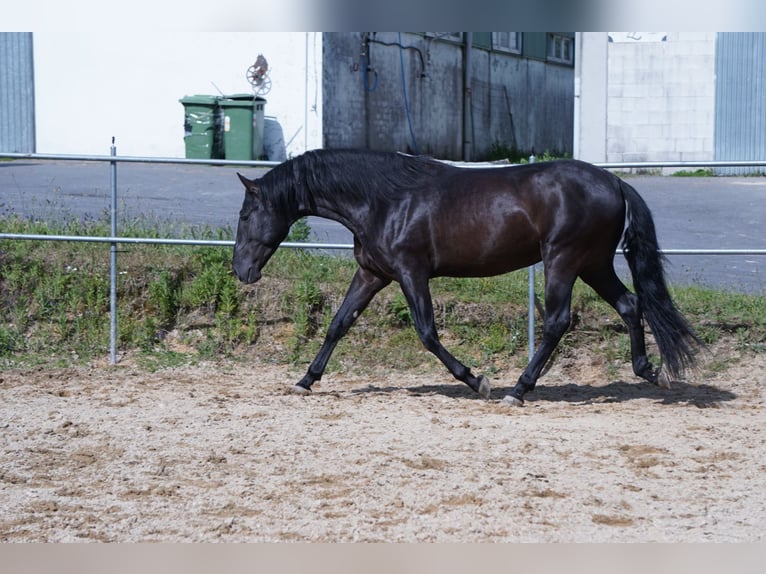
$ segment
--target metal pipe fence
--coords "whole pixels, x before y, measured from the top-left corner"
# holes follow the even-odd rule
[[[117,364],[117,246],[121,244],[188,245],[232,248],[235,241],[225,240],[125,237],[119,236],[117,228],[117,163],[177,164],[223,166],[275,167],[280,162],[145,157],[135,156],[117,156],[113,139],[109,155],[41,154],[0,152],[0,158],[58,161],[109,162],[111,199],[110,212],[110,236],[88,236],[0,233],[0,240],[56,241],[100,243],[110,243],[110,363]],[[653,162],[599,163],[593,164],[608,169],[633,169],[748,167],[766,167],[766,161],[683,161],[679,162]],[[665,255],[766,255],[766,249],[664,249],[660,252]],[[529,286],[528,317],[528,351],[530,359],[534,353],[535,311],[535,265],[528,267]],[[353,244],[339,243],[283,242],[279,247],[310,250],[344,250],[353,249]],[[533,155],[529,162],[536,161]]]

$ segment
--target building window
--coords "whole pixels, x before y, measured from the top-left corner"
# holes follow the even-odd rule
[[[573,52],[574,45],[573,38],[559,34],[549,34],[548,41],[548,51],[547,58],[550,61],[572,65],[574,61],[574,56]]]
[[[431,38],[435,40],[445,40],[457,42],[462,42],[463,38],[463,32],[425,32],[426,36]]]
[[[492,45],[493,49],[517,54],[521,54],[521,33],[517,32],[492,32]]]

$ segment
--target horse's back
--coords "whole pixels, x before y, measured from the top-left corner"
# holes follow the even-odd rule
[[[528,220],[529,227],[543,236],[561,227],[602,225],[604,219],[619,219],[624,216],[624,201],[616,176],[602,169],[587,163],[575,160],[561,160],[557,161],[500,168],[462,169],[445,177],[437,192],[441,195],[439,203],[441,210],[452,212],[467,218],[477,214],[493,218],[498,215],[508,218],[510,224],[521,224],[520,217]]]
[[[593,250],[595,245],[602,258],[615,249],[624,225],[625,205],[615,176],[590,164],[574,160],[560,161],[499,168],[460,168],[445,171],[424,195],[423,202],[430,203],[422,212],[428,214],[419,225],[427,225],[427,235],[418,229],[419,236],[428,238],[436,272],[447,274],[492,275],[517,269],[541,260],[543,249]]]

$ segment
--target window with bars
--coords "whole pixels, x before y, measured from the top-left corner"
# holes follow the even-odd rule
[[[463,38],[463,32],[425,32],[425,35],[436,40],[446,40],[458,42],[462,42]]]
[[[492,45],[493,49],[517,54],[521,54],[521,33],[517,32],[492,32]]]
[[[574,42],[572,37],[559,34],[549,34],[547,59],[554,62],[573,65],[574,61],[574,53],[573,55]]]

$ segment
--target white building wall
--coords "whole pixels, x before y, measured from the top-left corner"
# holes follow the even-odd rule
[[[73,31],[63,24],[60,30],[48,29],[34,33],[37,146],[38,153],[107,154],[113,135],[120,155],[163,157],[184,157],[184,114],[179,99],[186,95],[219,93],[215,86],[226,94],[251,92],[245,72],[261,52],[269,62],[272,87],[266,98],[265,114],[276,118],[283,129],[288,155],[296,155],[322,145],[322,37],[321,33],[287,32],[222,33],[142,30]]]
[[[715,33],[675,33],[669,32],[665,41],[652,41],[616,40],[609,43],[608,56],[607,161],[672,161],[713,160],[715,88]]]
[[[580,33],[582,52],[576,71],[577,85],[575,106],[580,112],[575,125],[576,157],[594,162],[679,161],[712,161],[714,149],[716,32],[610,33]]]
[[[604,32],[597,33],[576,33],[575,58],[574,117],[574,132],[573,157],[590,162],[603,162],[606,157],[607,102],[608,52],[608,35]]]

